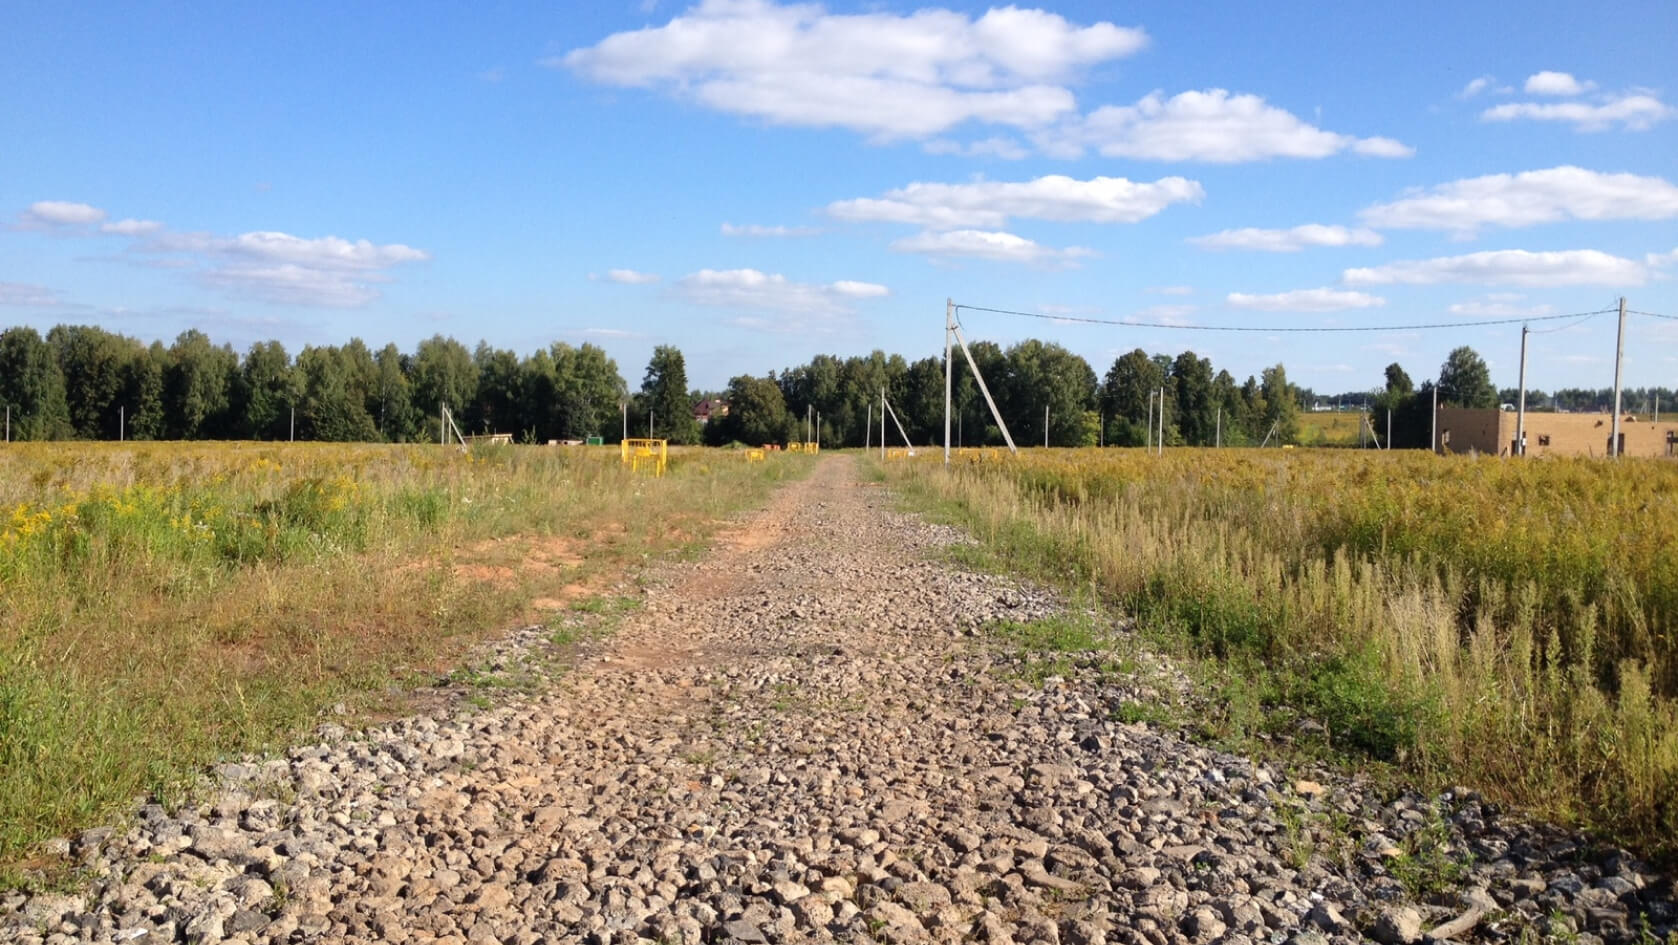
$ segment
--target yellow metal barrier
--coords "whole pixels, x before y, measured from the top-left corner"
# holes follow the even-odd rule
[[[803,452],[810,453],[818,453],[820,448],[818,443],[810,441],[807,441],[802,444],[803,448]]]
[[[796,441],[787,443],[786,452],[803,452],[803,444]]]
[[[911,451],[905,448],[888,448],[886,451],[886,460],[906,459],[913,455]]]
[[[971,448],[961,447],[954,451],[956,458],[975,463],[986,461],[992,461],[1001,459],[1000,448]]]
[[[766,454],[764,450],[760,449],[750,449],[746,451],[746,459],[748,463],[757,462],[764,462]]]
[[[662,476],[666,469],[668,457],[668,441],[664,439],[638,439],[633,438],[621,440],[620,453],[622,464],[630,466],[632,472],[640,472],[644,469],[651,472],[656,476]]]

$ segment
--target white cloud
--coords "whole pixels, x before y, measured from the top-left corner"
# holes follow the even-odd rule
[[[1055,174],[1025,182],[978,181],[962,184],[916,182],[879,197],[837,201],[827,207],[828,214],[842,220],[906,223],[937,228],[1004,226],[1010,217],[1072,222],[1132,223],[1148,218],[1176,202],[1198,203],[1205,194],[1199,182],[1172,176],[1147,184],[1116,177],[1099,177],[1085,181]]]
[[[1643,264],[1595,250],[1548,251],[1502,250],[1423,260],[1399,261],[1376,267],[1347,269],[1342,278],[1349,285],[1469,283],[1531,287],[1550,287],[1574,285],[1636,286],[1645,283],[1648,273]]]
[[[1230,306],[1243,309],[1277,312],[1324,312],[1379,307],[1386,304],[1386,299],[1364,293],[1328,288],[1314,288],[1262,295],[1230,292],[1226,300]]]
[[[1350,149],[1363,155],[1379,157],[1409,157],[1414,150],[1390,138],[1361,138],[1320,129],[1253,94],[1235,94],[1217,88],[1200,91],[1186,91],[1167,99],[1157,90],[1130,106],[1102,106],[1080,119],[1038,135],[1040,145],[1052,153],[1075,156],[1090,147],[1107,157],[1168,161],[1243,162],[1279,157],[1322,158]]]
[[[101,232],[114,235],[129,236],[143,236],[161,231],[165,227],[162,223],[155,221],[134,219],[130,218],[118,221],[105,223],[100,226]]]
[[[105,211],[85,203],[61,201],[39,201],[31,204],[21,217],[25,226],[40,227],[84,226],[98,223],[106,219],[107,215]]]
[[[60,301],[56,292],[43,286],[22,283],[0,282],[0,306],[31,307],[49,307],[59,305]]]
[[[1296,252],[1308,246],[1333,247],[1356,246],[1379,246],[1383,241],[1381,235],[1369,229],[1352,229],[1337,225],[1306,224],[1288,229],[1270,229],[1246,228],[1225,230],[1218,233],[1189,239],[1190,243],[1206,249],[1227,249],[1275,252]]]
[[[927,153],[938,155],[953,155],[971,157],[993,157],[1005,160],[1020,160],[1030,156],[1030,150],[1012,137],[994,136],[965,143],[943,138],[930,140],[922,147]]]
[[[1517,227],[1569,220],[1652,220],[1678,217],[1678,188],[1660,177],[1647,177],[1624,173],[1599,173],[1570,165],[1515,174],[1496,174],[1450,182],[1428,189],[1410,191],[1394,202],[1373,206],[1360,213],[1360,220],[1372,227],[1452,230],[1470,236],[1481,226]]]
[[[428,253],[400,243],[378,244],[364,239],[353,241],[334,236],[304,238],[277,231],[255,231],[228,237],[204,232],[177,232],[142,227],[134,232],[145,235],[130,247],[133,252],[149,255],[160,267],[196,270],[199,280],[238,295],[274,303],[344,308],[360,307],[381,296],[375,285],[391,281],[387,271],[395,266],[431,259]]]
[[[819,228],[806,226],[744,224],[740,225],[724,222],[721,226],[720,233],[725,236],[761,238],[776,238],[799,237],[815,235],[821,232]]]
[[[1459,92],[1457,98],[1466,99],[1472,98],[1491,88],[1495,85],[1495,78],[1489,75],[1485,75],[1472,80]]]
[[[855,299],[876,298],[889,294],[889,289],[883,286],[846,280],[824,285],[794,282],[779,274],[767,274],[754,269],[716,270],[704,269],[683,277],[672,287],[676,296],[691,303],[724,308],[768,310],[790,315],[843,315],[851,313],[850,302]]]
[[[1526,305],[1516,304],[1525,300],[1525,296],[1518,293],[1488,293],[1479,298],[1450,305],[1447,310],[1452,314],[1471,317],[1504,318],[1544,316],[1554,312],[1553,306],[1546,304]]]
[[[1585,132],[1604,131],[1618,124],[1623,130],[1640,131],[1647,130],[1658,122],[1671,119],[1678,114],[1678,110],[1666,105],[1650,92],[1634,91],[1616,95],[1604,96],[1596,104],[1581,101],[1552,103],[1505,103],[1485,110],[1481,115],[1482,121],[1512,121],[1520,119],[1565,122],[1574,125],[1576,131]]]
[[[593,45],[544,61],[546,65],[569,68],[594,81],[617,86],[660,88],[719,110],[791,125],[844,127],[885,138],[930,136],[969,120],[1027,128],[1040,126],[1073,111],[1076,103],[1064,85],[1084,68],[1133,54],[1147,44],[1145,32],[1104,22],[1080,27],[1051,12],[1013,7],[992,9],[976,19],[948,9],[923,9],[906,16],[883,12],[832,14],[815,2],[780,6],[768,0],[706,0],[664,25],[614,34]]]
[[[930,231],[895,241],[889,245],[892,250],[947,257],[968,257],[1000,262],[1009,262],[1068,267],[1075,266],[1078,259],[1096,255],[1093,251],[1082,247],[1052,248],[1010,233],[964,229],[948,231]]]
[[[1645,256],[1645,263],[1652,268],[1662,269],[1671,266],[1678,266],[1678,247],[1666,253],[1650,253]]]
[[[577,333],[584,336],[617,339],[625,339],[646,337],[641,333],[623,329],[605,328],[584,328]]]
[[[1582,83],[1569,73],[1547,70],[1532,75],[1525,81],[1524,91],[1529,94],[1564,96],[1577,96],[1594,87],[1594,83],[1588,82]]]
[[[627,285],[640,285],[656,283],[660,281],[660,276],[653,273],[647,273],[625,268],[615,268],[609,270],[604,277],[606,281]]]
[[[852,280],[841,280],[830,284],[829,288],[836,294],[853,298],[873,298],[884,297],[890,294],[890,289],[882,285]]]

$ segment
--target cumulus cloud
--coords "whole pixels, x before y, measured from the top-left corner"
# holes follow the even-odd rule
[[[1494,87],[1496,79],[1488,74],[1474,79],[1467,83],[1459,92],[1457,97],[1464,100],[1475,97]]]
[[[1213,163],[1233,163],[1274,158],[1322,158],[1348,150],[1367,156],[1395,158],[1412,156],[1413,149],[1393,139],[1381,137],[1362,138],[1320,129],[1252,94],[1234,94],[1222,88],[1184,92],[1168,98],[1157,90],[1130,106],[1102,106],[1082,118],[1037,135],[1040,146],[1050,152],[1074,157],[1091,147],[1103,156],[1163,161],[1199,161]]]
[[[22,215],[21,222],[25,227],[46,228],[85,226],[100,223],[108,217],[106,211],[85,203],[61,201],[38,201],[30,205]]]
[[[744,224],[740,225],[724,222],[721,226],[720,233],[725,236],[761,238],[781,238],[811,236],[821,232],[818,228],[806,226]]]
[[[1483,226],[1516,227],[1570,220],[1654,220],[1678,217],[1678,188],[1664,179],[1625,173],[1598,173],[1572,165],[1513,174],[1496,174],[1450,182],[1432,188],[1412,190],[1395,201],[1370,207],[1359,214],[1362,222],[1373,227],[1451,230],[1466,236]]]
[[[615,268],[607,271],[604,277],[605,281],[628,285],[640,285],[656,283],[662,278],[658,274],[647,273],[625,268]]]
[[[1525,120],[1565,122],[1581,132],[1600,132],[1617,126],[1624,130],[1643,131],[1662,121],[1672,119],[1678,112],[1648,91],[1631,91],[1598,97],[1596,101],[1539,102],[1511,102],[1488,108],[1480,114],[1483,121],[1502,122]]]
[[[1069,222],[1132,223],[1151,217],[1175,202],[1199,203],[1205,192],[1198,182],[1174,176],[1148,183],[1113,177],[1099,177],[1085,181],[1054,174],[1025,182],[980,181],[958,184],[916,182],[876,198],[847,199],[830,204],[826,212],[838,219],[854,222],[897,222],[936,228],[1000,227],[1013,217]]]
[[[1594,87],[1594,83],[1582,83],[1569,73],[1547,70],[1532,75],[1525,81],[1524,91],[1529,94],[1561,96],[1577,96]]]
[[[1380,234],[1368,229],[1352,229],[1337,225],[1306,224],[1287,229],[1240,228],[1188,239],[1190,243],[1206,249],[1226,249],[1277,252],[1296,252],[1306,247],[1377,246],[1384,242]]]
[[[828,284],[812,284],[795,282],[779,274],[767,274],[754,269],[715,270],[703,269],[679,279],[672,288],[675,296],[691,303],[722,308],[765,310],[790,315],[846,315],[853,311],[851,304],[854,300],[889,296],[888,287],[870,283],[844,280]],[[746,327],[770,327],[766,324]]]
[[[162,223],[155,221],[134,219],[130,218],[102,224],[100,228],[101,232],[114,235],[127,236],[143,236],[161,231],[164,227]]]
[[[27,307],[36,308],[56,306],[61,303],[55,291],[43,286],[22,283],[0,282],[0,306]]]
[[[1543,316],[1554,313],[1554,308],[1547,304],[1521,304],[1526,297],[1518,293],[1488,293],[1478,298],[1450,305],[1447,310],[1452,314],[1471,317],[1504,318]]]
[[[967,257],[999,262],[1008,262],[1059,267],[1076,267],[1076,260],[1096,255],[1093,250],[1081,247],[1058,249],[1045,246],[1011,233],[964,229],[947,231],[930,231],[895,241],[889,247],[896,251],[947,257]]]
[[[1461,256],[1395,262],[1376,267],[1346,269],[1342,279],[1349,285],[1468,283],[1530,287],[1551,287],[1577,285],[1636,286],[1646,282],[1648,273],[1644,264],[1595,250],[1546,251],[1502,250],[1475,253]]]
[[[1386,299],[1356,291],[1325,288],[1295,290],[1273,294],[1230,293],[1226,300],[1231,307],[1259,311],[1282,312],[1326,312],[1368,308],[1385,306]]]
[[[175,232],[146,221],[120,221],[141,225],[119,227],[108,232],[137,238],[129,250],[149,260],[152,265],[195,272],[198,280],[237,296],[274,303],[341,308],[361,307],[381,296],[377,285],[392,281],[388,271],[399,265],[430,260],[429,253],[400,243],[379,244],[363,239],[354,241],[334,236],[306,238],[276,231],[256,231],[230,236],[201,232]]]
[[[1014,7],[992,9],[976,19],[955,11],[931,8],[904,15],[885,12],[834,15],[816,3],[781,5],[765,0],[706,0],[664,25],[614,34],[595,44],[543,62],[609,85],[661,89],[719,110],[791,125],[844,127],[883,138],[930,137],[969,120],[1027,128],[1041,126],[1073,111],[1076,103],[1066,85],[1084,68],[1134,54],[1148,43],[1144,31],[1103,22],[1081,27],[1052,12]]]

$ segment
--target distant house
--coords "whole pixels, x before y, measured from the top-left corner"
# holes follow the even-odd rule
[[[701,426],[707,423],[714,417],[727,417],[729,408],[727,403],[720,399],[708,398],[698,402],[694,408],[694,418]]]
[[[1609,454],[1613,417],[1609,414],[1527,412],[1525,419],[1528,456],[1560,455],[1601,456]],[[1517,415],[1502,409],[1440,408],[1437,425],[1440,451],[1505,455],[1515,451]],[[1629,414],[1622,414],[1620,455],[1655,457],[1678,456],[1678,424],[1669,419],[1658,423]]]

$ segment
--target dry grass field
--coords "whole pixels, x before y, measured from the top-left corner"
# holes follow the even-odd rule
[[[1303,715],[1326,725],[1332,748],[1392,763],[1432,783],[1466,782],[1563,822],[1586,825],[1647,848],[1678,851],[1678,518],[1678,465],[1669,461],[1557,459],[1524,462],[1409,453],[1181,449],[1157,458],[1139,450],[1031,450],[1018,459],[943,468],[934,459],[885,465],[888,478],[973,530],[998,559],[1123,606],[1164,643],[1214,669],[1224,717],[1210,721],[1227,734],[1294,731]]]

